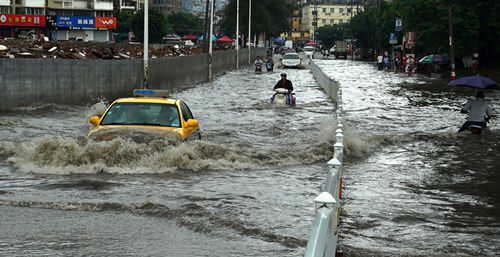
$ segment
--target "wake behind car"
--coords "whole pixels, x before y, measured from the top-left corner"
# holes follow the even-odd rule
[[[301,60],[298,54],[296,53],[288,53],[284,54],[281,61],[283,66],[286,68],[287,67],[296,68],[300,68],[301,62]]]
[[[184,141],[196,139],[201,139],[199,123],[194,117],[191,111],[185,102],[179,100],[167,98],[167,92],[162,90],[135,89],[133,97],[116,99],[107,109],[102,117],[96,116],[89,117],[89,122],[94,125],[89,133],[89,137],[99,140],[109,140],[119,137],[166,137],[178,139]]]

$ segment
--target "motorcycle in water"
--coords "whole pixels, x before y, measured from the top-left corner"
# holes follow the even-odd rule
[[[482,134],[483,130],[485,130],[487,127],[487,122],[488,124],[492,116],[486,116],[484,122],[479,122],[467,121],[462,127],[459,131],[459,132],[465,130],[472,131],[470,132],[474,135],[478,135]]]
[[[255,73],[262,73],[262,64],[259,63],[255,65]]]
[[[268,72],[272,72],[273,70],[273,66],[275,65],[271,62],[267,62],[266,65],[266,69]]]
[[[283,106],[288,105],[295,105],[296,103],[296,98],[295,93],[291,92],[289,92],[289,90],[282,88],[277,88],[276,90],[275,88],[275,93],[271,98],[271,102],[277,105]]]

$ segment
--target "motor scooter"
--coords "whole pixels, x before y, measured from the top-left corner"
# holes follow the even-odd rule
[[[295,93],[291,92],[289,92],[289,90],[282,88],[277,88],[276,90],[275,88],[275,93],[271,98],[271,102],[278,106],[295,105],[296,103],[296,98]]]
[[[255,73],[262,73],[262,64],[258,63],[259,64],[255,64]]]
[[[273,70],[273,66],[275,65],[271,62],[267,62],[266,65],[266,69],[268,72],[272,72]]]

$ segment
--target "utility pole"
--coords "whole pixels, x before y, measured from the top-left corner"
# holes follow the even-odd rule
[[[204,30],[203,43],[203,51],[204,53],[208,52],[207,46],[207,42],[208,24],[209,14],[210,0],[206,0],[205,18],[204,23]]]
[[[251,4],[252,0],[249,0],[249,12],[248,29],[248,64],[251,64]]]
[[[313,32],[312,39],[314,43],[316,39],[316,35],[315,35],[318,28],[317,24],[318,22],[318,17],[317,4],[317,0],[313,0]]]
[[[448,16],[449,34],[450,54],[451,67],[451,71],[450,80],[454,80],[456,79],[455,66],[455,60],[453,42],[453,34],[452,15],[451,0],[448,0]]]
[[[353,32],[351,28],[351,55],[351,59],[354,60],[354,47]],[[351,0],[351,6],[350,11],[351,15],[350,22],[352,22],[353,16],[353,0]]]
[[[145,0],[147,1],[144,1],[144,38],[143,43],[144,47],[143,52],[143,56],[144,66],[143,64],[144,70],[144,77],[143,88],[146,89],[148,88],[149,72],[148,68],[149,54],[149,45],[148,47],[149,41],[149,33],[148,29],[149,29],[148,23],[149,15],[148,4],[149,0]]]
[[[237,0],[236,17],[236,69],[239,69],[239,48],[240,50],[239,41],[239,18],[240,0]]]
[[[209,66],[208,75],[208,80],[211,80],[212,78],[212,58],[213,48],[212,43],[213,25],[214,8],[214,4],[215,0],[211,0],[210,16],[209,35],[209,47],[208,51],[209,57],[209,61],[208,68]]]

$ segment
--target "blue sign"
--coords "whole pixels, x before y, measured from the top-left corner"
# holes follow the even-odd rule
[[[58,16],[57,15],[56,20],[57,27],[64,27],[83,28],[95,28],[95,17],[89,16]]]
[[[397,44],[397,38],[395,33],[390,33],[389,39],[389,43],[392,44]]]
[[[402,21],[399,17],[398,19],[397,17],[395,25],[395,30],[398,32],[402,30]]]

